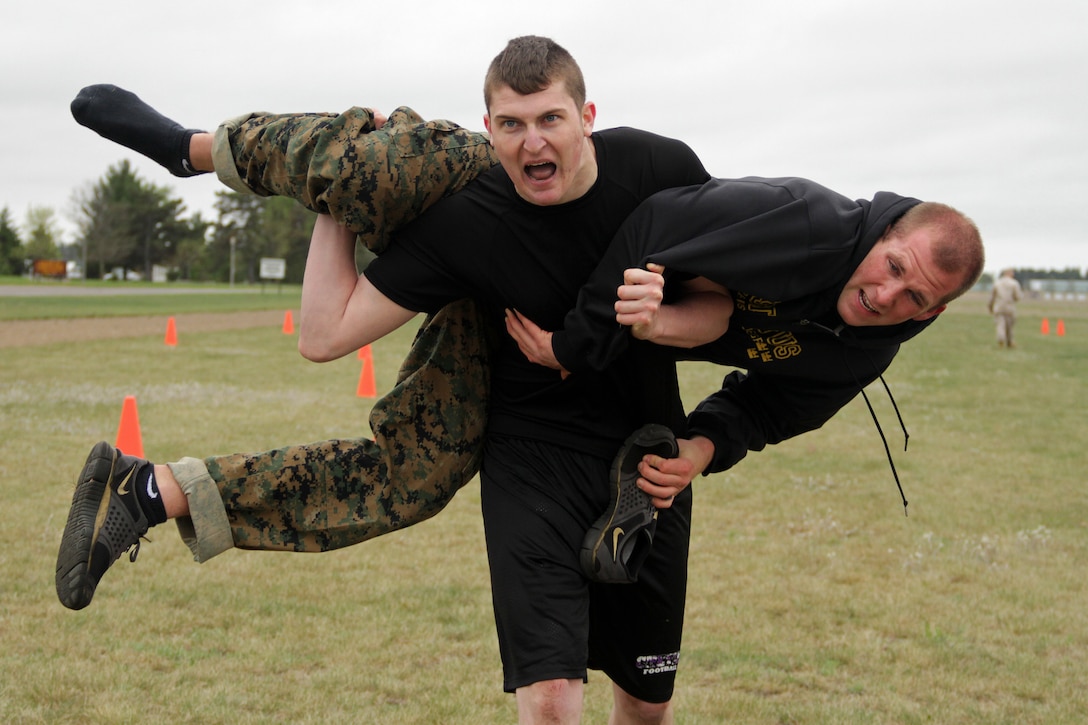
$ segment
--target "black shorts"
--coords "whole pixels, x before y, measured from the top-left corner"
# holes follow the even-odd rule
[[[678,496],[671,508],[660,513],[652,549],[635,584],[606,585],[589,582],[580,570],[579,555],[583,537],[609,503],[608,473],[612,462],[550,444],[492,435],[487,440],[481,473],[481,494],[495,614],[506,692],[546,679],[586,679],[588,668],[601,670],[630,695],[650,703],[671,700],[680,648],[686,588],[691,506],[691,487]]]

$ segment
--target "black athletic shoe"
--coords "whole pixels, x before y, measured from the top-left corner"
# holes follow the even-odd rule
[[[581,565],[585,574],[593,580],[605,583],[629,583],[637,581],[638,573],[650,550],[657,521],[657,510],[653,505],[650,496],[637,487],[638,464],[647,453],[674,458],[678,453],[678,446],[671,430],[663,425],[651,424],[639,429],[626,440],[614,461],[610,472],[611,498],[608,510],[591,528],[584,539],[581,552]]]
[[[108,568],[125,552],[131,550],[130,561],[134,561],[139,550],[141,536],[148,530],[148,520],[137,503],[133,489],[137,473],[143,466],[150,465],[146,460],[126,455],[107,443],[101,442],[94,446],[77,481],[71,508],[59,550],[56,569],[56,587],[58,596],[63,606],[76,610],[86,607],[91,601],[98,583]]]

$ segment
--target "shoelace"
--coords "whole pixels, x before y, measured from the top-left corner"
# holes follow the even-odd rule
[[[130,563],[134,563],[136,559],[140,549],[141,545],[141,540],[145,540],[150,542],[151,540],[145,536],[140,536],[137,540],[133,546],[129,548],[128,554]]]

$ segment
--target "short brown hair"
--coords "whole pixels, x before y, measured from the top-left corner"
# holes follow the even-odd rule
[[[946,304],[972,288],[981,276],[985,262],[984,248],[979,230],[973,221],[957,210],[945,204],[934,202],[923,202],[911,208],[894,222],[887,235],[906,235],[922,227],[932,228],[935,233],[932,250],[935,262],[942,272],[953,274],[958,273],[962,275],[961,285],[949,295],[938,301],[938,304]]]
[[[518,94],[527,95],[539,92],[556,82],[562,82],[579,109],[584,105],[586,96],[585,84],[581,69],[570,53],[549,38],[537,36],[522,36],[509,41],[506,47],[491,62],[485,78],[484,92],[485,104],[489,111],[492,94],[502,86],[507,86]]]

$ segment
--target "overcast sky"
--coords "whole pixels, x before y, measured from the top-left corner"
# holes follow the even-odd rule
[[[158,3],[145,0],[26,0],[5,3],[0,13],[0,160],[0,202],[21,226],[31,205],[54,207],[70,240],[73,193],[95,182],[116,162],[129,157],[144,180],[169,187],[193,210],[213,218],[215,178],[176,179],[157,166],[75,124],[68,104],[82,86],[106,81],[129,89],[186,126],[212,128],[224,119],[248,111],[339,111],[356,104],[385,110],[409,104],[426,117],[444,117],[482,131],[482,77],[487,65],[510,37],[532,33],[553,37],[579,60],[598,111],[597,128],[632,125],[687,141],[714,176],[805,176],[856,199],[884,190],[958,206],[979,224],[987,243],[989,271],[1007,266],[1057,268],[1088,266],[1084,215],[1088,190],[1088,3],[1083,0],[915,0],[895,3],[878,0],[658,0],[511,3],[419,0],[402,4],[364,0]]]

